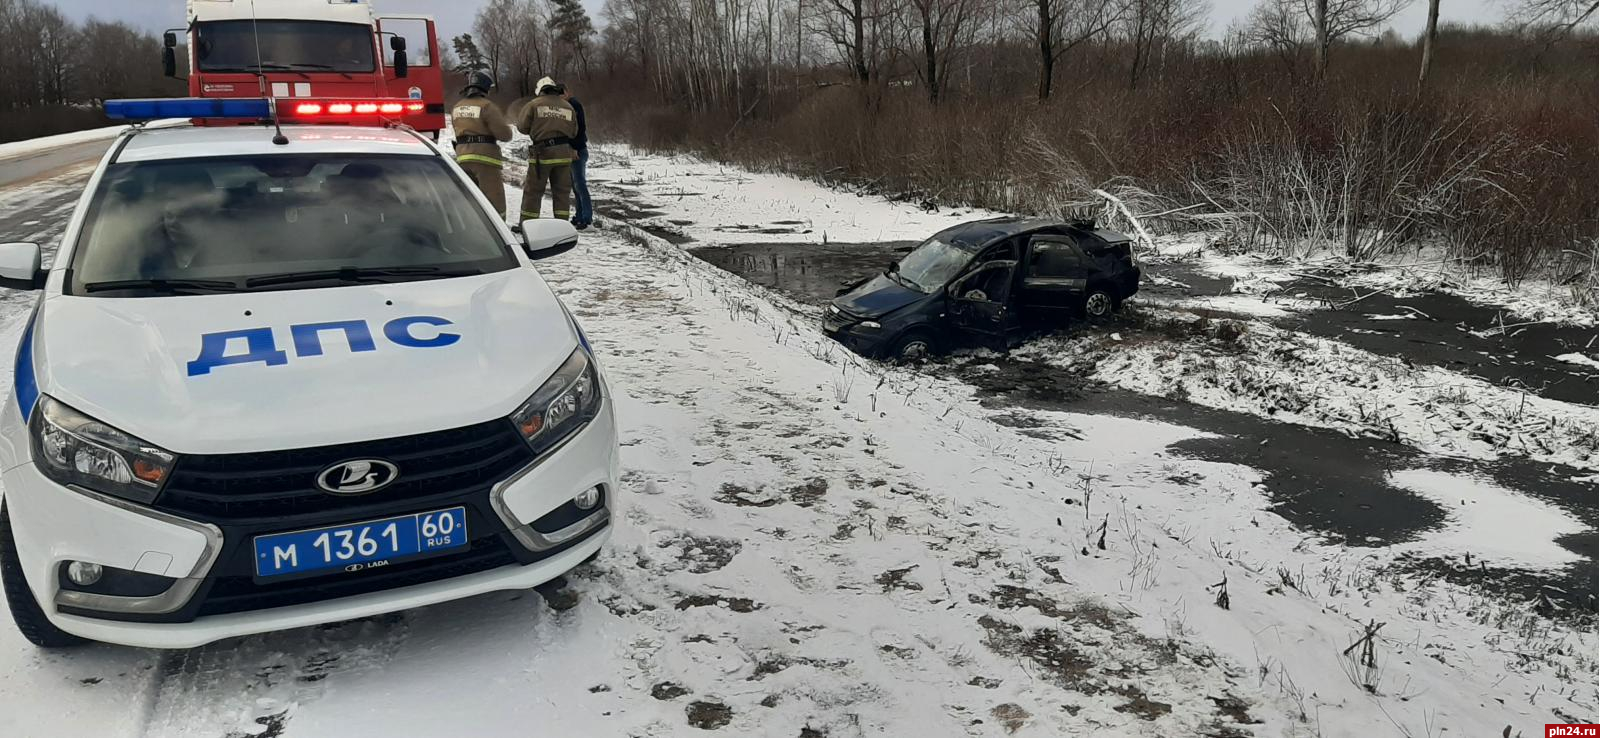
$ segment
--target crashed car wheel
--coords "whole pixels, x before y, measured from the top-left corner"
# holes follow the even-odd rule
[[[1095,288],[1086,296],[1084,304],[1084,314],[1090,321],[1102,321],[1108,319],[1117,307],[1117,300],[1106,288]]]
[[[28,641],[41,648],[60,648],[78,645],[84,643],[83,639],[59,629],[49,621],[26,583],[13,537],[9,516],[4,506],[0,504],[0,579],[11,614],[18,630]]]
[[[933,355],[937,351],[932,337],[923,331],[910,331],[898,338],[886,354],[886,358],[895,363],[914,363],[919,362]]]

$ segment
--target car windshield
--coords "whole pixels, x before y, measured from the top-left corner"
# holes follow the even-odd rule
[[[963,268],[968,264],[972,257],[971,252],[941,240],[936,236],[923,243],[903,258],[891,276],[902,284],[925,294],[931,294],[940,289]]]
[[[513,268],[517,263],[500,232],[440,159],[418,156],[272,155],[122,163],[106,169],[71,259],[71,293],[104,296],[171,294],[173,282],[184,282],[190,290],[217,291],[333,286],[355,282],[397,281],[488,273]]]
[[[265,19],[260,21],[240,20],[203,22],[198,24],[196,56],[200,70],[204,72],[254,72],[258,62],[265,71],[282,70],[349,72],[372,72],[375,68],[374,32],[370,27],[352,23]]]

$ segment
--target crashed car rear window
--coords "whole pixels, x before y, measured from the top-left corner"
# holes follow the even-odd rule
[[[72,258],[71,293],[129,297],[142,293],[139,287],[100,289],[124,283],[159,280],[203,280],[222,289],[253,289],[275,276],[321,270],[387,271],[409,279],[477,274],[506,270],[517,264],[502,236],[442,161],[427,157],[352,155],[301,156],[275,155],[126,163],[110,166],[102,179]],[[292,280],[276,289],[327,285]]]

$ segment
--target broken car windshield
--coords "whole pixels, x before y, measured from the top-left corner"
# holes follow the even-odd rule
[[[935,237],[925,242],[903,258],[899,263],[896,275],[899,283],[926,294],[930,294],[944,287],[971,259],[972,255],[969,251],[950,244]]]

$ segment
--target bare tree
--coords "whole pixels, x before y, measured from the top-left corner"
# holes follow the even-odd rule
[[[894,7],[893,0],[818,0],[812,16],[812,31],[828,40],[836,49],[858,83],[866,84],[877,70],[883,44],[877,33],[880,23],[888,19]]]
[[[516,26],[519,14],[516,0],[492,0],[475,15],[473,30],[478,40],[478,46],[491,73],[502,83],[508,82],[507,56],[515,42]]]
[[[1309,46],[1312,34],[1310,26],[1300,8],[1299,0],[1265,0],[1252,9],[1241,30],[1242,37],[1248,44],[1269,49],[1280,59],[1291,79],[1298,77],[1304,50]]]
[[[1018,15],[1022,26],[1036,44],[1039,64],[1037,95],[1040,100],[1047,100],[1052,93],[1056,66],[1063,56],[1079,45],[1104,34],[1122,17],[1124,6],[1115,0],[1025,0]]]
[[[909,0],[914,28],[920,35],[917,52],[920,62],[917,66],[917,72],[925,87],[930,102],[938,103],[947,86],[953,59],[970,45],[974,32],[972,19],[980,0]]]
[[[1434,48],[1437,37],[1438,20],[1440,4],[1440,0],[1429,0],[1429,7],[1426,26],[1423,37],[1422,56],[1417,85],[1419,93],[1425,89],[1430,70]]]
[[[1129,76],[1129,88],[1135,89],[1154,58],[1174,42],[1188,40],[1196,34],[1207,17],[1210,7],[1204,0],[1128,0],[1127,10],[1122,19],[1133,53]]]
[[[1303,11],[1314,32],[1315,38],[1313,47],[1316,73],[1319,77],[1326,72],[1329,50],[1334,43],[1353,35],[1366,35],[1388,22],[1391,18],[1410,5],[1411,0],[1299,0]]]
[[[1511,0],[1508,10],[1508,18],[1521,30],[1539,30],[1561,34],[1569,32],[1593,17],[1600,8],[1600,2],[1593,0]]]

